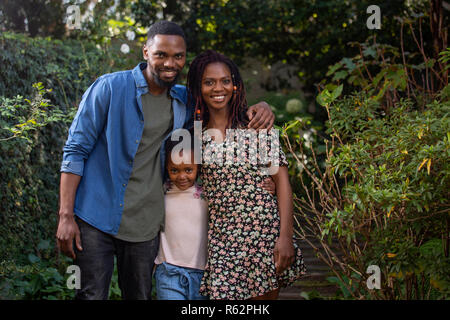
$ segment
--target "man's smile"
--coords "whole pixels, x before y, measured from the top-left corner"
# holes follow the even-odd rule
[[[177,76],[178,74],[178,70],[174,69],[170,70],[160,70],[160,75],[166,78],[173,78]]]

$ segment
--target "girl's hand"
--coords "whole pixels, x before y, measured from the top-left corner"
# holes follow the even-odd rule
[[[293,244],[293,239],[288,237],[280,236],[277,241],[274,250],[274,257],[276,269],[276,273],[279,275],[284,271],[294,262],[295,256],[295,252]]]
[[[275,183],[271,177],[270,176],[266,178],[265,178],[263,182],[262,183],[262,188],[267,191],[273,195],[276,195],[276,187]]]

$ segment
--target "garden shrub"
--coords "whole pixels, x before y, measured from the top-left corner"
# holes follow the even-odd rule
[[[44,89],[42,83],[34,84],[33,98],[27,100],[21,96],[10,98],[0,97],[0,163],[2,168],[0,186],[0,263],[0,295],[4,298],[57,298],[63,277],[55,270],[57,254],[54,242],[57,222],[59,167],[63,140],[75,110],[66,114],[57,107],[52,105],[45,97],[49,90]],[[49,291],[54,289],[56,296]],[[45,286],[45,290],[40,291]]]
[[[374,101],[359,94],[343,99],[329,108],[332,130],[345,137],[348,122],[341,119],[354,119],[353,134],[341,145],[335,149],[329,159],[329,164],[339,178],[346,178],[348,182],[342,189],[343,207],[334,209],[328,216],[329,220],[324,226],[322,235],[335,234],[346,239],[348,247],[363,242],[365,246],[364,254],[358,258],[360,264],[358,270],[371,265],[377,265],[381,268],[384,279],[383,294],[388,298],[412,298],[413,291],[416,299],[449,297],[450,291],[450,261],[448,249],[450,170],[450,117],[450,102],[446,101],[436,101],[426,106],[424,111],[411,110],[411,102],[403,99],[393,110],[389,117],[377,117]],[[437,289],[431,297],[432,287]]]
[[[19,265],[13,261],[4,261],[0,262],[0,273],[1,277],[0,286],[0,299],[5,300],[23,299],[36,300],[40,299],[51,300],[73,299],[75,291],[67,287],[68,274],[66,274],[67,266],[71,264],[71,259],[64,256],[60,256],[60,261],[55,262],[54,254],[54,250],[50,240],[41,240],[38,245],[37,250],[38,256],[34,254],[29,254],[26,263],[24,262]]]
[[[53,40],[49,38],[30,38],[20,34],[0,33],[0,63],[2,67],[0,71],[0,165],[2,169],[0,173],[0,297],[14,299],[61,299],[73,297],[73,292],[68,292],[65,283],[64,274],[69,260],[58,255],[55,238],[58,216],[59,171],[62,158],[62,149],[68,133],[68,129],[76,111],[82,95],[89,85],[98,77],[106,72],[135,67],[111,49],[101,50],[93,43],[74,40]],[[47,245],[43,254],[43,242]]]
[[[346,298],[421,299],[441,299],[450,297],[449,217],[450,179],[450,103],[448,97],[441,96],[420,111],[413,107],[412,101],[405,99],[396,104],[389,116],[379,113],[379,103],[365,93],[359,92],[339,99],[327,105],[330,116],[328,131],[329,136],[326,169],[321,171],[312,157],[309,164],[304,163],[302,158],[296,158],[306,169],[301,178],[303,193],[298,192],[295,201],[297,216],[302,222],[298,224],[303,239],[314,245],[310,239],[319,239],[327,254],[321,256],[339,276],[332,279],[335,283],[339,283]],[[381,290],[368,290],[366,284],[368,276],[366,270],[369,265],[379,265],[382,275]],[[289,139],[290,153],[302,143],[301,139],[294,140],[292,133],[284,138]],[[340,244],[338,249],[331,246],[333,239]]]
[[[305,166],[304,174],[299,176],[303,190],[296,194],[295,203],[300,237],[314,247],[313,239],[319,240],[322,251],[317,251],[320,258],[329,265],[336,275],[329,280],[339,285],[345,298],[386,299],[446,299],[450,297],[449,216],[450,180],[450,101],[448,80],[445,68],[435,71],[436,78],[426,79],[440,89],[434,92],[414,87],[416,71],[422,69],[414,64],[398,65],[394,59],[382,60],[382,64],[376,62],[377,55],[374,51],[373,60],[366,61],[360,56],[353,59],[355,63],[352,70],[325,87],[316,100],[327,110],[326,166],[324,170],[318,166],[315,155],[309,158],[310,163],[305,165],[303,157],[296,157],[296,161]],[[290,153],[300,150],[301,155],[305,155],[303,139],[293,139],[293,133],[305,128],[292,122],[284,127],[284,134]],[[379,266],[381,273],[381,289],[368,289],[367,282],[369,275],[366,269],[371,265]],[[363,80],[363,72],[355,70],[369,64],[378,77]],[[342,96],[345,79],[350,86],[359,83],[362,87],[352,93]],[[384,46],[377,45],[377,49],[385,55]],[[330,77],[339,69],[330,67]],[[412,72],[390,72],[394,70],[415,70]],[[337,247],[332,246],[333,241],[337,242]],[[444,53],[442,61],[449,55]]]
[[[58,182],[60,161],[62,146],[68,126],[74,113],[64,114],[58,107],[50,105],[50,101],[45,98],[46,91],[40,83],[34,86],[35,91],[33,99],[24,99],[21,95],[14,98],[0,98],[0,158],[1,168],[0,197],[1,201],[0,230],[0,260],[7,260],[35,253],[41,239],[48,239],[54,235],[58,208]]]
[[[133,62],[126,59],[115,50],[110,47],[99,49],[95,43],[73,39],[59,40],[48,38],[31,38],[21,34],[5,32],[0,34],[0,66],[0,96],[12,98],[17,95],[28,96],[32,94],[32,87],[34,83],[42,82],[44,87],[54,89],[49,95],[49,99],[63,110],[67,110],[78,105],[82,95],[88,86],[98,77],[103,74],[122,69],[130,69],[135,66]]]

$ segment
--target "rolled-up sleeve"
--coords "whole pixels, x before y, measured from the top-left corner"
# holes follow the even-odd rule
[[[107,79],[104,77],[100,77],[90,86],[84,94],[81,101],[76,115],[70,127],[68,138],[63,149],[63,160],[61,166],[60,172],[71,173],[82,176],[84,168],[84,163],[95,145],[101,132],[103,131],[109,109],[111,92]]]

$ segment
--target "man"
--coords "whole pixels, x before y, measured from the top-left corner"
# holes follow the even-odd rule
[[[192,127],[193,111],[191,106],[186,106],[187,97],[186,88],[175,84],[186,60],[186,40],[182,29],[174,23],[161,20],[150,27],[147,41],[143,48],[143,56],[147,63],[141,63],[132,70],[103,75],[94,82],[84,94],[77,113],[70,128],[64,151],[61,172],[59,222],[56,236],[60,250],[74,259],[81,271],[81,289],[76,292],[76,299],[107,299],[114,265],[114,256],[117,260],[119,283],[123,299],[151,299],[152,271],[158,248],[158,234],[164,224],[164,198],[162,184],[165,160],[164,143],[174,129]],[[269,106],[263,102],[249,108],[250,128],[271,128],[274,118]]]

